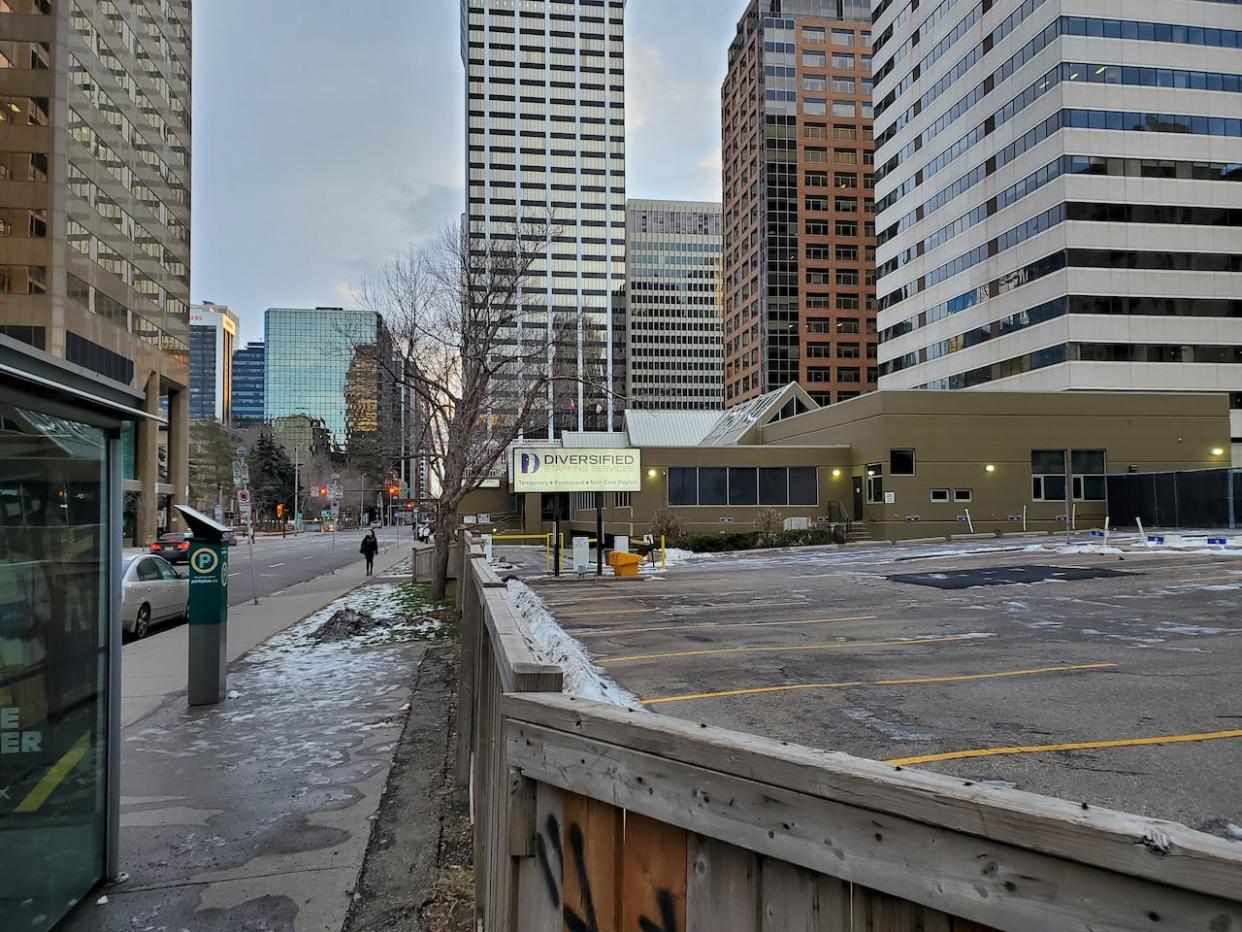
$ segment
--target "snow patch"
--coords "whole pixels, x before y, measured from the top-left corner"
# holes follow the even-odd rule
[[[564,690],[566,694],[638,710],[643,708],[638,698],[620,686],[590,660],[590,656],[583,645],[562,629],[545,603],[533,590],[518,580],[509,580],[507,586],[518,610],[529,629],[534,645],[547,661],[561,667],[564,675]]]

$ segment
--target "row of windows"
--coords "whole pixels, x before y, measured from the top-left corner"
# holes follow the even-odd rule
[[[1242,318],[1242,301],[1225,298],[1174,298],[1139,296],[1071,295],[1043,303],[946,339],[920,347],[917,353],[907,353],[881,364],[879,375],[892,375],[905,369],[967,349],[1070,314],[1108,314],[1112,316],[1145,317],[1197,317]],[[898,327],[888,327],[883,339],[893,339],[911,331]]]
[[[818,504],[818,469],[814,467],[669,467],[668,472],[668,504],[675,506],[813,506]]]
[[[1020,243],[1064,222],[1098,222],[1197,225],[1228,227],[1242,227],[1242,210],[1219,207],[1197,207],[1104,203],[1070,203],[1059,204],[943,265],[885,297],[881,303],[891,306],[1014,247]],[[892,274],[900,266],[895,256],[879,268],[880,275]]]
[[[1105,343],[1070,343],[1057,345],[919,385],[920,390],[954,390],[974,387],[1051,366],[1073,361],[1136,363],[1173,363],[1242,364],[1242,346]]]
[[[939,245],[1036,190],[1063,174],[1080,174],[1208,181],[1242,181],[1242,163],[1197,162],[1157,159],[1134,159],[1098,156],[1066,155],[1048,164],[996,195],[994,205],[990,200],[937,231],[922,242],[901,254],[902,261],[907,262]],[[930,201],[879,233],[878,242],[883,244],[935,210]]]

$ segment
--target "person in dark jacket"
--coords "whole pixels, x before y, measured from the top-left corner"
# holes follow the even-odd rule
[[[378,542],[373,529],[364,537],[360,547],[360,553],[365,556],[366,566],[366,575],[370,576],[373,575],[373,565],[375,556],[378,551]]]

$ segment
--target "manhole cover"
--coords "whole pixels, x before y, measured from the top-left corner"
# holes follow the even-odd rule
[[[1114,578],[1131,574],[1104,568],[1088,567],[1068,567],[1030,565],[1024,566],[987,567],[952,571],[894,575],[886,577],[891,581],[950,590],[974,587],[993,586]]]

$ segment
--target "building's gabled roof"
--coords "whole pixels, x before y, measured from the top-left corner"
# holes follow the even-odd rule
[[[783,388],[771,391],[726,411],[702,439],[702,445],[713,446],[728,446],[757,442],[757,431],[763,425],[805,413],[818,407],[814,400],[796,383],[790,383]]]
[[[630,411],[625,412],[626,431],[631,447],[667,447],[698,446],[722,414],[718,411]]]
[[[629,445],[639,447],[731,446],[758,442],[758,429],[764,425],[813,410],[819,407],[799,385],[791,383],[785,387],[767,393],[734,408],[723,411],[625,411],[625,421]],[[564,445],[572,446],[567,433]],[[589,435],[575,434],[579,438]]]

